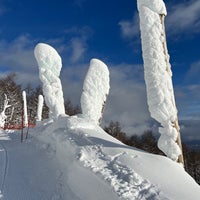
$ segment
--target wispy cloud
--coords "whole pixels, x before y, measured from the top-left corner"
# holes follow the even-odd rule
[[[200,78],[199,80],[200,74],[200,60],[196,62],[191,65],[187,73],[186,74],[186,81],[188,82],[192,82],[190,81],[194,82],[195,79],[196,83],[199,83],[200,85]]]
[[[191,119],[193,120],[181,120],[180,123],[181,132],[182,140],[183,142],[188,141],[195,141],[193,140],[198,141],[196,140],[200,141],[200,136],[199,132],[200,128],[200,120],[195,120]]]
[[[176,86],[175,89],[176,100],[180,118],[183,119],[189,119],[191,120],[200,119],[200,108],[199,104],[200,100],[200,85],[198,84],[191,84],[189,85],[184,85]]]
[[[188,0],[174,5],[170,5],[168,9],[168,14],[166,18],[166,25],[169,35],[172,35],[180,33],[185,34],[190,34],[199,33],[200,31],[200,1],[194,0]]]
[[[129,135],[134,133],[141,134],[145,129],[146,131],[149,127],[148,121],[149,123],[150,118],[147,106],[146,95],[146,90],[143,78],[143,67],[140,65],[132,65],[122,64],[118,65],[111,65],[110,68],[111,89],[108,98],[108,102],[106,106],[105,116],[105,120],[119,121],[122,126],[124,131],[126,131]]]
[[[0,43],[0,53],[1,61],[0,65],[6,67],[10,70],[15,71],[20,71],[18,72],[29,70],[27,71],[32,71],[36,63],[34,60],[33,53],[33,49],[34,41],[31,41],[27,35],[22,35],[12,41],[8,42],[4,40],[1,40]]]
[[[142,134],[146,130],[150,128],[149,121],[151,120],[149,114],[147,107],[146,98],[146,91],[143,79],[143,67],[139,65],[133,65],[123,64],[115,65],[107,63],[110,71],[110,91],[106,105],[105,111],[103,119],[104,121],[104,125],[108,125],[111,120],[115,121],[119,121],[124,131],[129,135],[134,134]],[[80,104],[80,97],[82,92],[82,88],[83,82],[89,66],[89,63],[81,65],[65,66],[62,73],[62,81],[64,93],[66,98],[70,98],[76,104]]]
[[[119,23],[120,28],[121,32],[123,38],[127,39],[131,39],[136,38],[139,36],[139,17],[137,12],[136,14],[134,14],[133,18],[128,20],[121,20]]]
[[[93,30],[89,27],[87,26],[79,27],[75,26],[67,29],[66,28],[64,32],[66,35],[66,37],[70,38],[69,46],[69,51],[68,51],[70,55],[70,61],[73,63],[79,62],[84,56],[87,51],[87,47],[88,47],[87,43],[90,38],[91,38],[93,34]]]
[[[170,36],[174,36],[181,33],[182,34],[186,35],[190,34],[191,35],[200,32],[200,1],[194,0],[188,0],[177,4],[166,4],[168,12],[168,14],[166,17],[166,27],[167,35]],[[122,20],[119,23],[120,28],[121,32],[123,38],[128,39],[139,39],[140,32],[139,29],[139,18],[138,13],[135,13],[132,19]]]
[[[83,40],[79,38],[73,38],[71,41],[71,46],[72,48],[70,61],[73,63],[80,61],[83,57],[86,51],[86,49],[87,49],[85,40]]]
[[[1,60],[0,67],[0,71],[14,71],[20,74],[26,73],[30,73],[34,74],[37,73],[37,64],[35,60],[33,51],[36,44],[40,42],[46,43],[54,47],[58,52],[62,56],[64,64],[69,63],[74,63],[78,62],[82,59],[85,54],[87,50],[87,41],[92,33],[91,29],[88,27],[77,28],[73,27],[72,28],[64,31],[65,35],[67,35],[67,38],[64,37],[60,38],[52,38],[54,39],[49,38],[47,39],[43,38],[37,39],[39,38],[33,38],[28,34],[21,35],[14,39],[10,41],[4,40],[5,39],[0,40],[0,56]]]

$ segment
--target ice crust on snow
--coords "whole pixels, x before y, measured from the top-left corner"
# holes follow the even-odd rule
[[[165,55],[164,46],[165,36],[161,21],[161,15],[167,15],[165,4],[162,0],[138,0],[137,3],[139,12],[140,20],[140,24],[142,44],[142,48],[144,64],[144,70],[147,93],[147,100],[151,116],[159,122],[163,126],[158,130],[161,134],[158,143],[158,147],[169,157],[174,160],[177,160],[179,155],[182,153],[179,147],[176,142],[178,131],[174,128],[172,123],[177,119],[177,112],[174,101],[174,95],[172,81],[171,76],[172,76],[170,63],[169,62],[169,55]]]
[[[50,111],[50,118],[54,119],[61,115],[65,114],[64,101],[62,87],[61,82],[59,77],[62,66],[62,62],[60,57],[56,50],[52,47],[48,45],[43,43],[40,43],[36,45],[34,52],[35,57],[37,61],[39,69],[39,77],[43,84],[43,90],[45,101]]]
[[[99,124],[101,120],[103,111],[105,105],[106,99],[108,95],[110,86],[109,83],[109,71],[106,65],[101,61],[97,59],[91,59],[89,68],[84,81],[83,87],[83,91],[81,97],[81,107],[83,115],[91,120],[96,124]]]

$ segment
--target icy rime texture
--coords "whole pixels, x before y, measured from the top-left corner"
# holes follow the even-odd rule
[[[28,121],[27,108],[26,93],[25,91],[22,92],[23,104],[23,113],[24,117],[23,115],[24,121],[25,122],[23,122],[25,127],[29,126],[28,125]]]
[[[97,124],[99,124],[101,120],[107,96],[108,95],[110,86],[109,85],[109,71],[106,65],[101,61],[97,59],[92,59],[90,62],[90,66],[87,73],[83,86],[83,90],[81,98],[81,107],[83,115],[84,115],[90,119]]]
[[[1,112],[0,115],[0,128],[4,128],[5,122],[5,121],[7,117],[5,114],[5,112]]]
[[[172,126],[177,117],[177,111],[175,106],[173,102],[174,97],[173,94],[173,89],[171,75],[172,77],[171,68],[169,62],[169,56],[165,55],[163,43],[165,40],[165,36],[161,21],[161,15],[166,15],[166,10],[164,2],[161,0],[137,0],[140,19],[140,25],[142,42],[142,46],[144,65],[145,80],[146,84],[148,105],[151,116],[159,122],[160,122],[162,126],[159,130],[161,134],[158,143],[158,147],[169,157],[173,160],[177,160],[179,155],[182,153],[179,147],[176,142],[177,137],[178,133],[176,129]]]
[[[59,78],[60,73],[62,65],[62,62],[60,57],[56,51],[55,49],[48,45],[43,43],[39,43],[35,48],[34,52],[36,60],[37,60],[39,68],[39,75],[40,79],[43,83],[43,90],[45,101],[50,111],[50,118],[56,119],[59,115],[65,114],[65,112],[63,94],[61,82]]]
[[[4,106],[2,112],[0,114],[0,128],[4,128],[5,122],[5,121],[7,117],[5,113],[6,109],[10,107],[12,105],[8,105],[8,99],[6,94],[4,94],[5,97],[4,102]]]
[[[37,121],[41,121],[42,119],[42,111],[43,107],[44,99],[42,95],[39,95],[38,97],[38,101],[37,114]]]

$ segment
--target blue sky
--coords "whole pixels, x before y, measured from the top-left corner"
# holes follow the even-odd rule
[[[39,82],[37,65],[33,53],[34,47],[38,42],[42,42],[50,44],[58,51],[62,58],[63,62],[63,68],[61,76],[65,98],[70,97],[77,105],[79,102],[83,80],[88,68],[90,59],[94,57],[99,58],[107,64],[110,70],[111,78],[111,89],[105,115],[105,123],[111,120],[119,121],[127,132],[140,132],[150,127],[148,109],[147,110],[145,87],[143,76],[142,58],[137,7],[135,0],[49,0],[51,1],[33,0],[28,1],[22,0],[17,1],[11,0],[0,0],[0,74],[2,76],[11,71],[17,72],[18,76],[18,82],[25,84],[29,82],[36,85]],[[200,100],[200,56],[199,52],[200,36],[200,0],[186,0],[182,1],[174,0],[165,1],[168,12],[166,19],[166,30],[168,47],[173,74],[173,79],[179,116],[180,119],[195,120],[200,120],[200,108],[199,104]]]

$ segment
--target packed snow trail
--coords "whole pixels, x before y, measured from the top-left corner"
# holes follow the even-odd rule
[[[122,148],[124,144],[112,144],[107,141],[103,140],[93,137],[88,137],[88,135],[84,132],[91,133],[95,131],[91,129],[91,125],[86,123],[85,120],[81,120],[73,116],[69,121],[68,126],[73,130],[76,126],[76,132],[83,137],[81,140],[85,145],[80,148],[79,158],[81,162],[83,162],[84,166],[92,170],[96,174],[106,181],[113,189],[118,195],[122,199],[130,200],[134,199],[147,200],[160,200],[158,199],[166,200],[168,199],[162,193],[156,186],[152,184],[147,180],[143,178],[132,169],[122,163],[120,160],[126,154],[130,154],[124,150],[113,155],[108,154],[106,146],[114,145],[115,148]],[[100,128],[95,130],[96,134],[101,135],[103,130]],[[77,140],[70,139],[78,145]],[[83,131],[84,128],[88,131]]]
[[[25,141],[27,142],[20,144],[20,133],[15,133],[10,135],[11,139],[10,141],[0,141],[1,151],[1,187],[1,194],[4,200],[51,200],[66,199],[62,196],[63,192],[63,183],[62,176],[60,176],[61,172],[60,168],[55,164],[57,163],[56,159],[47,152],[42,151],[42,149],[38,148],[34,142]],[[2,157],[2,153],[4,154]]]
[[[6,147],[2,144],[0,144],[0,151],[1,155],[3,153],[4,155],[0,157],[3,158],[3,162],[1,159],[1,178],[0,180],[2,180],[1,182],[1,186],[0,190],[2,194],[4,190],[4,187],[5,183],[8,167],[8,155]]]

